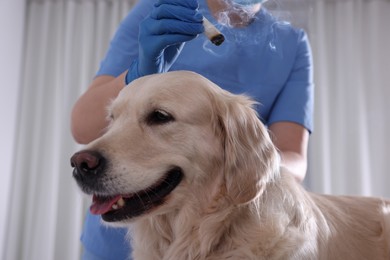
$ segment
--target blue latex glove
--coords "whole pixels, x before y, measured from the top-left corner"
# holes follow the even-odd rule
[[[126,76],[126,84],[139,77],[151,74],[164,72],[168,71],[171,66],[175,61],[183,48],[184,42],[192,40],[204,31],[202,14],[198,10],[198,4],[197,0],[158,0],[150,14],[139,24],[139,53],[138,60],[134,60]]]

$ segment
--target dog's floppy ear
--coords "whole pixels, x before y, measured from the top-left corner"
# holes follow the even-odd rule
[[[249,98],[243,95],[234,95],[229,93],[225,93],[221,96],[221,100],[216,100],[218,123],[223,140],[224,148],[224,163],[225,181],[227,193],[236,204],[241,204],[249,202],[259,196],[263,192],[266,183],[270,181],[278,170],[279,164],[279,157],[266,128],[257,117],[257,113],[253,108],[255,102]]]

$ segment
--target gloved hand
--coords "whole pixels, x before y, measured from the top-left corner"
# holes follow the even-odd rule
[[[150,14],[139,24],[139,54],[138,59],[133,62],[126,76],[126,84],[139,77],[155,73],[167,72],[179,55],[183,47],[185,42],[191,40],[204,31],[202,14],[198,10],[198,4],[197,0],[158,0]]]

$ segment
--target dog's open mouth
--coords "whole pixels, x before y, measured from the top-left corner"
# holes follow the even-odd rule
[[[153,208],[164,203],[164,198],[179,185],[183,176],[182,170],[178,166],[169,171],[165,177],[155,185],[144,190],[132,194],[109,196],[111,197],[106,197],[95,195],[93,197],[93,202],[90,208],[91,214],[102,215],[103,221],[114,222],[139,216]]]

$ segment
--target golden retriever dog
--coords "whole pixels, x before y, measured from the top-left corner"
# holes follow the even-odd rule
[[[102,216],[103,221],[113,226],[128,226],[135,260],[249,259],[344,260],[371,260],[390,259],[390,202],[373,198],[321,195],[308,192],[288,173],[280,169],[280,158],[266,127],[262,124],[253,108],[254,101],[243,95],[235,95],[223,90],[205,78],[193,72],[180,71],[147,76],[134,81],[122,91],[109,108],[109,118],[111,122],[105,134],[71,157],[71,163],[74,168],[73,175],[83,192],[94,196],[90,211]]]

